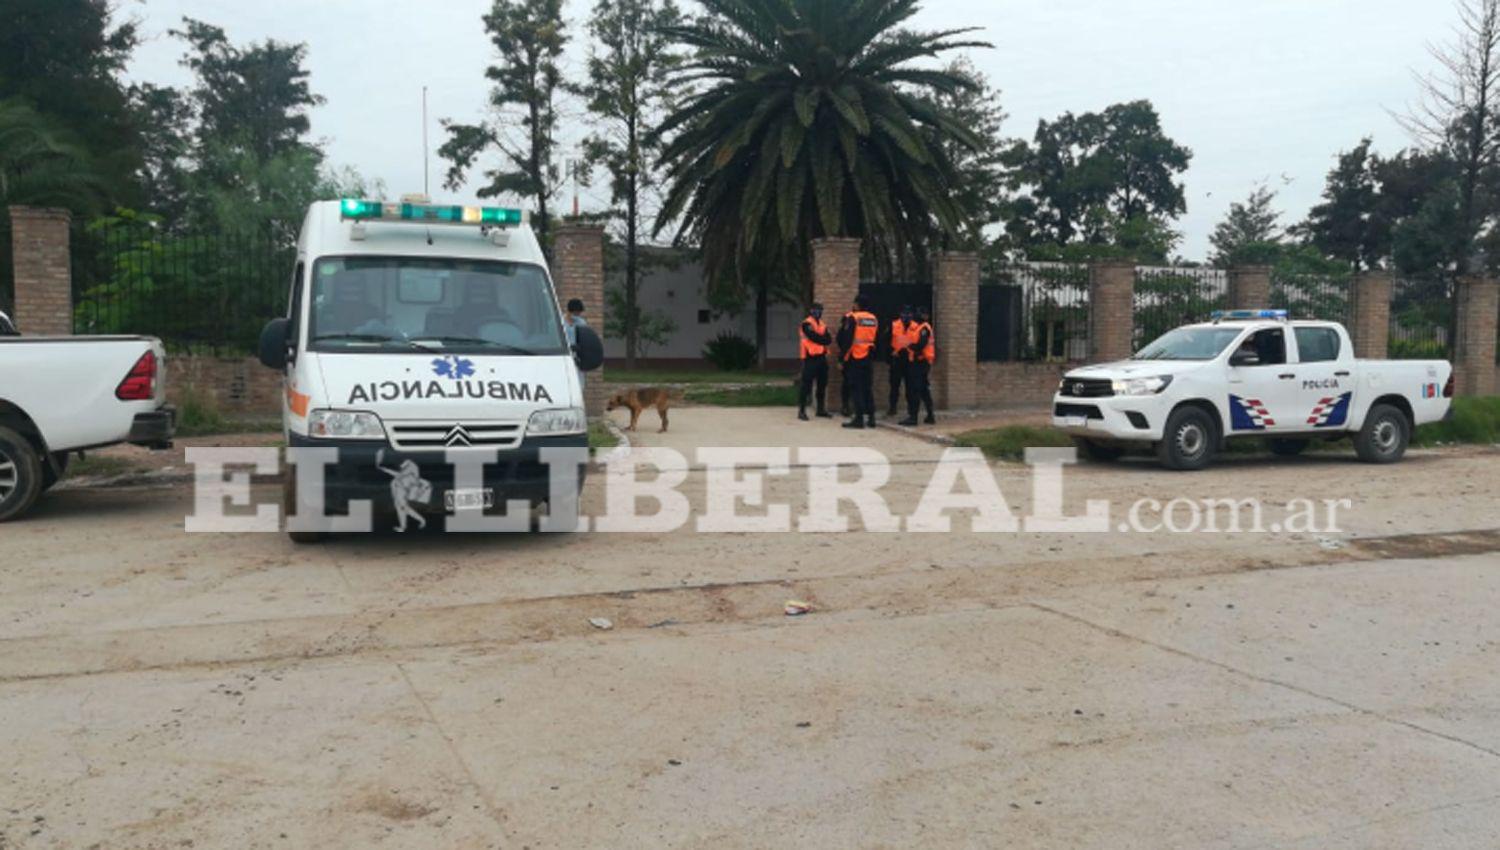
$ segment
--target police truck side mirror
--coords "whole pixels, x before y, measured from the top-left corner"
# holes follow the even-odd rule
[[[585,325],[577,325],[576,330],[576,340],[573,353],[578,368],[584,371],[592,371],[602,367],[604,359],[604,348],[601,340],[594,330]]]
[[[285,370],[288,360],[288,333],[289,323],[286,318],[276,318],[267,323],[261,333],[258,346],[259,361],[266,367],[278,370]]]
[[[1229,358],[1229,365],[1233,367],[1255,366],[1260,364],[1259,356],[1256,353],[1241,351],[1237,351]]]

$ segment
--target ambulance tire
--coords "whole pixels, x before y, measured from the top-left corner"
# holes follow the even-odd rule
[[[284,472],[286,476],[283,485],[282,512],[284,521],[288,521],[291,516],[298,512],[297,505],[297,494],[295,470],[289,469]],[[327,532],[311,531],[301,531],[288,529],[287,533],[290,540],[296,544],[310,544],[324,542],[328,536]]]

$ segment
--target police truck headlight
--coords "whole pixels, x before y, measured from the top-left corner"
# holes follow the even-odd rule
[[[368,412],[319,409],[309,413],[309,435],[314,438],[371,439],[384,439],[386,435],[382,423],[376,414]]]
[[[1170,384],[1173,376],[1167,375],[1143,378],[1136,378],[1112,381],[1112,388],[1115,395],[1122,396],[1142,396],[1158,394],[1165,390]]]
[[[587,431],[587,419],[583,408],[574,407],[558,409],[537,411],[530,416],[527,427],[527,435],[550,436],[583,433]]]

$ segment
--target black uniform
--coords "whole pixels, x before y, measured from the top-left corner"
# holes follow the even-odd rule
[[[826,352],[815,356],[804,356],[802,360],[802,370],[799,394],[799,412],[805,412],[809,398],[815,387],[816,413],[820,416],[827,416],[825,404],[826,390],[829,376]],[[826,329],[821,332],[816,331],[809,319],[804,319],[800,326],[800,332],[806,340],[824,347],[831,345],[833,337]]]

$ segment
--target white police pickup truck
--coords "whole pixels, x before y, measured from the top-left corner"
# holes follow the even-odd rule
[[[1403,456],[1415,426],[1447,417],[1453,393],[1452,366],[1446,361],[1356,360],[1347,330],[1337,322],[1291,321],[1284,310],[1237,310],[1213,314],[1213,321],[1176,328],[1145,347],[1128,360],[1079,368],[1064,374],[1054,399],[1053,424],[1073,436],[1081,452],[1094,460],[1114,460],[1132,445],[1151,445],[1165,466],[1185,471],[1206,467],[1227,438],[1266,437],[1273,453],[1297,455],[1313,441],[1352,436],[1359,459],[1375,463],[1393,463]]]
[[[409,518],[425,526],[427,515],[460,512],[482,515],[515,499],[535,506],[552,501],[546,448],[588,450],[582,373],[603,364],[602,341],[581,324],[571,346],[542,249],[521,210],[432,204],[425,197],[409,196],[399,203],[351,199],[314,203],[306,213],[299,237],[286,317],[272,320],[261,334],[261,363],[284,373],[283,424],[289,448],[336,448],[338,460],[326,469],[322,505],[311,505],[291,474],[284,495],[285,515],[342,515],[354,501],[371,503],[372,512],[396,512],[402,529]],[[450,454],[483,459],[482,478],[465,484],[449,461]],[[325,532],[289,527],[296,542],[318,540]],[[573,480],[574,509],[582,471]]]
[[[160,340],[141,336],[26,336],[17,334],[7,315],[0,313],[0,522],[16,519],[32,508],[42,493],[63,476],[72,453],[127,442],[154,448],[170,447],[175,428],[175,415],[164,399],[164,351]]]

